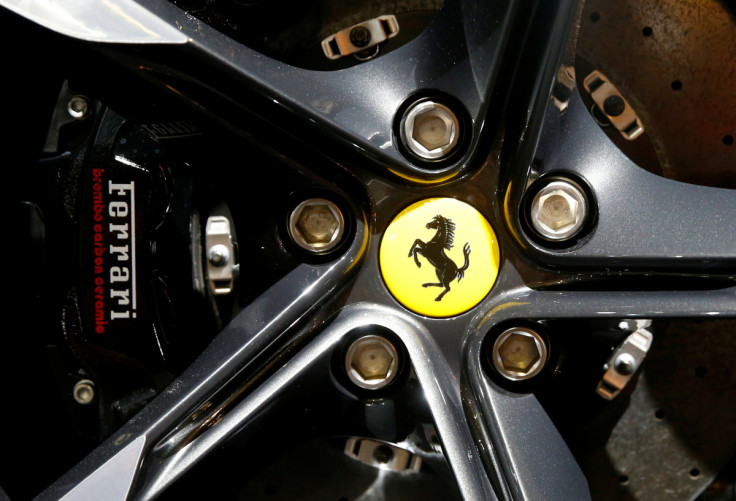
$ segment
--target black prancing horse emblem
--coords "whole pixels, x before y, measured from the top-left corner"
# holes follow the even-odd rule
[[[458,282],[464,277],[464,273],[469,267],[470,244],[466,243],[463,248],[464,260],[464,265],[460,268],[445,254],[445,250],[450,250],[453,246],[455,224],[451,220],[437,214],[425,227],[429,229],[433,229],[437,231],[433,238],[426,243],[419,239],[415,240],[409,252],[409,257],[413,257],[418,267],[422,267],[417,255],[422,254],[435,268],[439,283],[423,283],[422,287],[442,287],[446,288],[434,300],[441,301],[445,294],[450,291],[450,284],[456,277]]]

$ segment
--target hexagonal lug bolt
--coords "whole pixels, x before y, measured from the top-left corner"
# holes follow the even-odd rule
[[[548,351],[545,341],[537,332],[525,327],[515,327],[506,330],[499,336],[493,344],[491,358],[494,367],[500,375],[509,380],[514,381],[526,380],[532,378],[540,373],[546,365],[548,358]]]
[[[532,201],[530,219],[533,228],[538,235],[547,240],[554,241],[562,241],[570,239],[580,232],[586,221],[588,214],[588,203],[586,195],[576,183],[566,180],[554,180],[546,185],[537,193]]]
[[[447,106],[431,100],[425,100],[414,104],[408,108],[401,120],[400,129],[400,136],[402,142],[410,152],[418,158],[425,161],[440,161],[449,156],[458,144],[460,129],[459,119]]]
[[[94,391],[94,382],[87,379],[83,379],[76,383],[73,389],[73,397],[76,402],[81,405],[87,405],[91,403],[94,399],[95,392]]]
[[[393,381],[398,371],[399,365],[399,360],[397,351],[393,344],[384,337],[375,335],[366,335],[355,340],[348,349],[345,360],[345,368],[350,380],[359,387],[364,389],[375,390],[385,387]]]
[[[340,243],[345,230],[345,222],[342,212],[334,203],[322,198],[312,198],[302,202],[293,210],[289,218],[288,231],[292,240],[300,247],[314,254],[324,254],[336,248]]]

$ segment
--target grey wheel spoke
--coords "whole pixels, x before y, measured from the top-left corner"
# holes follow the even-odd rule
[[[187,447],[161,459],[161,468],[156,468],[152,474],[143,473],[144,481],[139,494],[144,500],[153,497],[199,458],[205,455],[224,440],[252,426],[262,429],[270,413],[278,413],[295,398],[294,389],[301,387],[305,392],[310,386],[311,371],[315,369],[324,372],[325,359],[329,359],[346,335],[352,331],[366,327],[366,318],[370,318],[369,326],[390,329],[404,344],[410,360],[401,361],[411,366],[422,388],[444,449],[447,461],[457,481],[458,489],[465,499],[493,499],[493,493],[464,417],[456,375],[442,356],[432,336],[421,324],[409,316],[376,304],[364,303],[344,308],[330,325],[288,363],[280,368],[220,421]]]
[[[736,317],[736,307],[733,302],[734,288],[706,291],[695,294],[688,292],[659,292],[545,291],[531,290],[524,286],[517,289],[510,288],[503,294],[490,299],[483,309],[488,313],[476,315],[467,332],[464,362],[467,368],[467,380],[470,393],[468,415],[477,416],[479,432],[491,445],[483,451],[489,458],[488,462],[498,467],[514,499],[534,499],[543,494],[544,499],[588,499],[587,483],[570,451],[534,394],[515,394],[501,388],[491,380],[482,362],[485,356],[482,346],[488,332],[501,323],[523,320],[546,321],[559,319],[604,320],[687,317],[711,318],[715,316]],[[515,279],[511,277],[501,277],[498,282],[510,285]]]
[[[323,265],[300,265],[255,300],[231,321],[190,367],[140,413],[119,430],[82,462],[42,493],[40,499],[58,499],[78,482],[106,471],[105,465],[123,453],[128,445],[142,437],[145,443],[139,463],[156,464],[149,455],[157,447],[166,449],[166,453],[185,447],[226,414],[237,398],[248,391],[271,361],[266,358],[269,348],[288,345],[295,342],[307,333],[318,312],[330,311],[328,306],[345,282],[346,275],[363,257],[363,243],[366,229],[359,221],[355,239],[349,249],[339,260]],[[153,477],[164,474],[170,466],[170,460],[146,470]],[[77,490],[74,499],[84,499],[92,493]],[[201,456],[195,454],[184,467],[176,471],[180,473]],[[99,487],[99,483],[91,481],[84,484]],[[136,463],[127,462],[128,466],[135,469]],[[99,492],[93,492],[93,497],[101,496]],[[153,496],[160,491],[148,493]],[[134,478],[133,490],[137,485]]]
[[[734,223],[730,215],[736,213],[736,199],[728,189],[691,185],[667,179],[648,172],[634,164],[605,135],[585,108],[578,94],[574,92],[563,116],[554,106],[549,106],[539,148],[535,157],[542,167],[537,175],[559,172],[573,172],[588,182],[596,200],[597,224],[589,240],[578,248],[563,252],[543,248],[532,242],[528,252],[543,263],[573,269],[605,266],[614,268],[676,270],[693,273],[704,270],[711,274],[726,273],[732,269],[736,253],[733,243]],[[519,184],[514,184],[510,198],[520,200]],[[524,232],[517,219],[513,223],[520,232]]]
[[[187,35],[189,42],[182,47],[168,47],[164,59],[153,55],[142,67],[139,55],[132,57],[123,49],[105,47],[101,49],[136,72],[140,72],[194,107],[236,128],[245,119],[234,111],[254,113],[269,122],[278,121],[278,126],[303,139],[306,133],[331,145],[336,142],[363,158],[352,161],[379,165],[383,174],[389,174],[387,168],[405,175],[438,178],[458,169],[465,161],[482,162],[480,135],[482,128],[488,126],[485,119],[491,95],[502,65],[503,50],[512,30],[517,6],[511,2],[475,5],[468,0],[449,0],[438,13],[427,30],[400,48],[372,61],[339,71],[319,72],[303,69],[274,60],[231,39],[165,0],[147,0],[144,4],[149,11]],[[452,96],[466,108],[473,129],[467,154],[459,157],[448,166],[427,168],[408,161],[392,138],[396,112],[409,97],[428,90]],[[177,58],[186,61],[186,67],[176,67]],[[448,41],[447,33],[461,34]]]
[[[483,372],[480,362],[481,354],[472,348],[469,354],[470,390],[473,396],[469,400],[468,413],[479,416],[479,423],[490,446],[484,451],[490,458],[490,463],[497,464],[504,482],[513,499],[538,499],[542,497],[549,500],[590,499],[587,482],[572,454],[549,417],[533,394],[510,394],[493,384]]]

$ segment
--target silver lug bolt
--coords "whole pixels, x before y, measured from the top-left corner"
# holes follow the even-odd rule
[[[293,241],[302,248],[315,254],[321,254],[326,253],[335,248],[340,242],[344,232],[345,226],[344,218],[339,208],[333,203],[320,197],[306,200],[298,205],[290,215],[288,228],[289,234]]]
[[[459,121],[455,114],[445,105],[432,101],[422,101],[411,106],[405,113],[400,125],[400,135],[403,143],[411,153],[423,160],[438,161],[447,157],[458,144],[459,132]]]
[[[94,397],[94,384],[91,380],[83,379],[76,383],[73,389],[73,397],[78,404],[85,405],[89,404],[93,401]]]
[[[537,193],[532,202],[531,213],[531,222],[534,229],[541,237],[551,241],[563,241],[571,238],[579,232],[585,223],[588,213],[588,205],[586,196],[580,187],[571,181],[561,180],[556,180],[549,183]]]
[[[82,96],[77,95],[72,97],[69,102],[67,106],[67,111],[70,116],[75,119],[80,120],[86,118],[89,112],[89,106],[87,100]]]
[[[399,364],[398,355],[396,349],[386,338],[375,335],[366,335],[353,342],[346,353],[345,367],[350,380],[359,387],[366,389],[379,389],[388,385],[396,376]]]
[[[515,327],[504,331],[496,340],[492,349],[492,362],[497,372],[507,379],[517,381],[529,379],[540,373],[548,361],[548,350],[542,337],[533,330],[522,327]]]
[[[220,267],[225,265],[229,262],[230,258],[230,253],[228,249],[225,245],[219,244],[214,245],[208,250],[207,255],[209,262],[214,266]]]

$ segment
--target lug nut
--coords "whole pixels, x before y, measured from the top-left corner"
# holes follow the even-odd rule
[[[398,355],[396,349],[386,338],[375,335],[366,335],[353,342],[346,353],[345,367],[351,381],[358,386],[365,389],[379,389],[385,387],[395,378],[398,368]]]
[[[492,349],[492,362],[496,370],[505,378],[514,381],[530,379],[540,373],[546,364],[548,357],[548,350],[542,337],[533,330],[522,327],[516,327],[504,331],[496,340]]]
[[[77,95],[72,97],[69,102],[67,106],[67,111],[70,116],[78,120],[81,120],[87,117],[89,110],[89,106],[87,100],[82,96]]]
[[[401,121],[400,130],[401,140],[410,152],[422,160],[437,161],[444,159],[451,153],[458,144],[459,134],[459,122],[457,117],[447,106],[433,101],[429,100],[419,102],[409,107]]]
[[[89,404],[93,401],[94,397],[94,384],[91,380],[85,379],[77,382],[73,389],[73,397],[78,404],[85,405]]]
[[[538,192],[532,201],[531,214],[531,223],[536,232],[543,238],[553,241],[561,241],[566,240],[576,235],[584,225],[588,212],[586,196],[578,185],[570,181],[562,180],[556,180],[549,183]]]
[[[319,198],[313,198],[300,203],[291,214],[289,220],[289,234],[293,241],[304,249],[316,254],[323,254],[335,248],[340,242],[344,231],[345,223],[344,218],[339,208],[333,203],[327,200]]]

